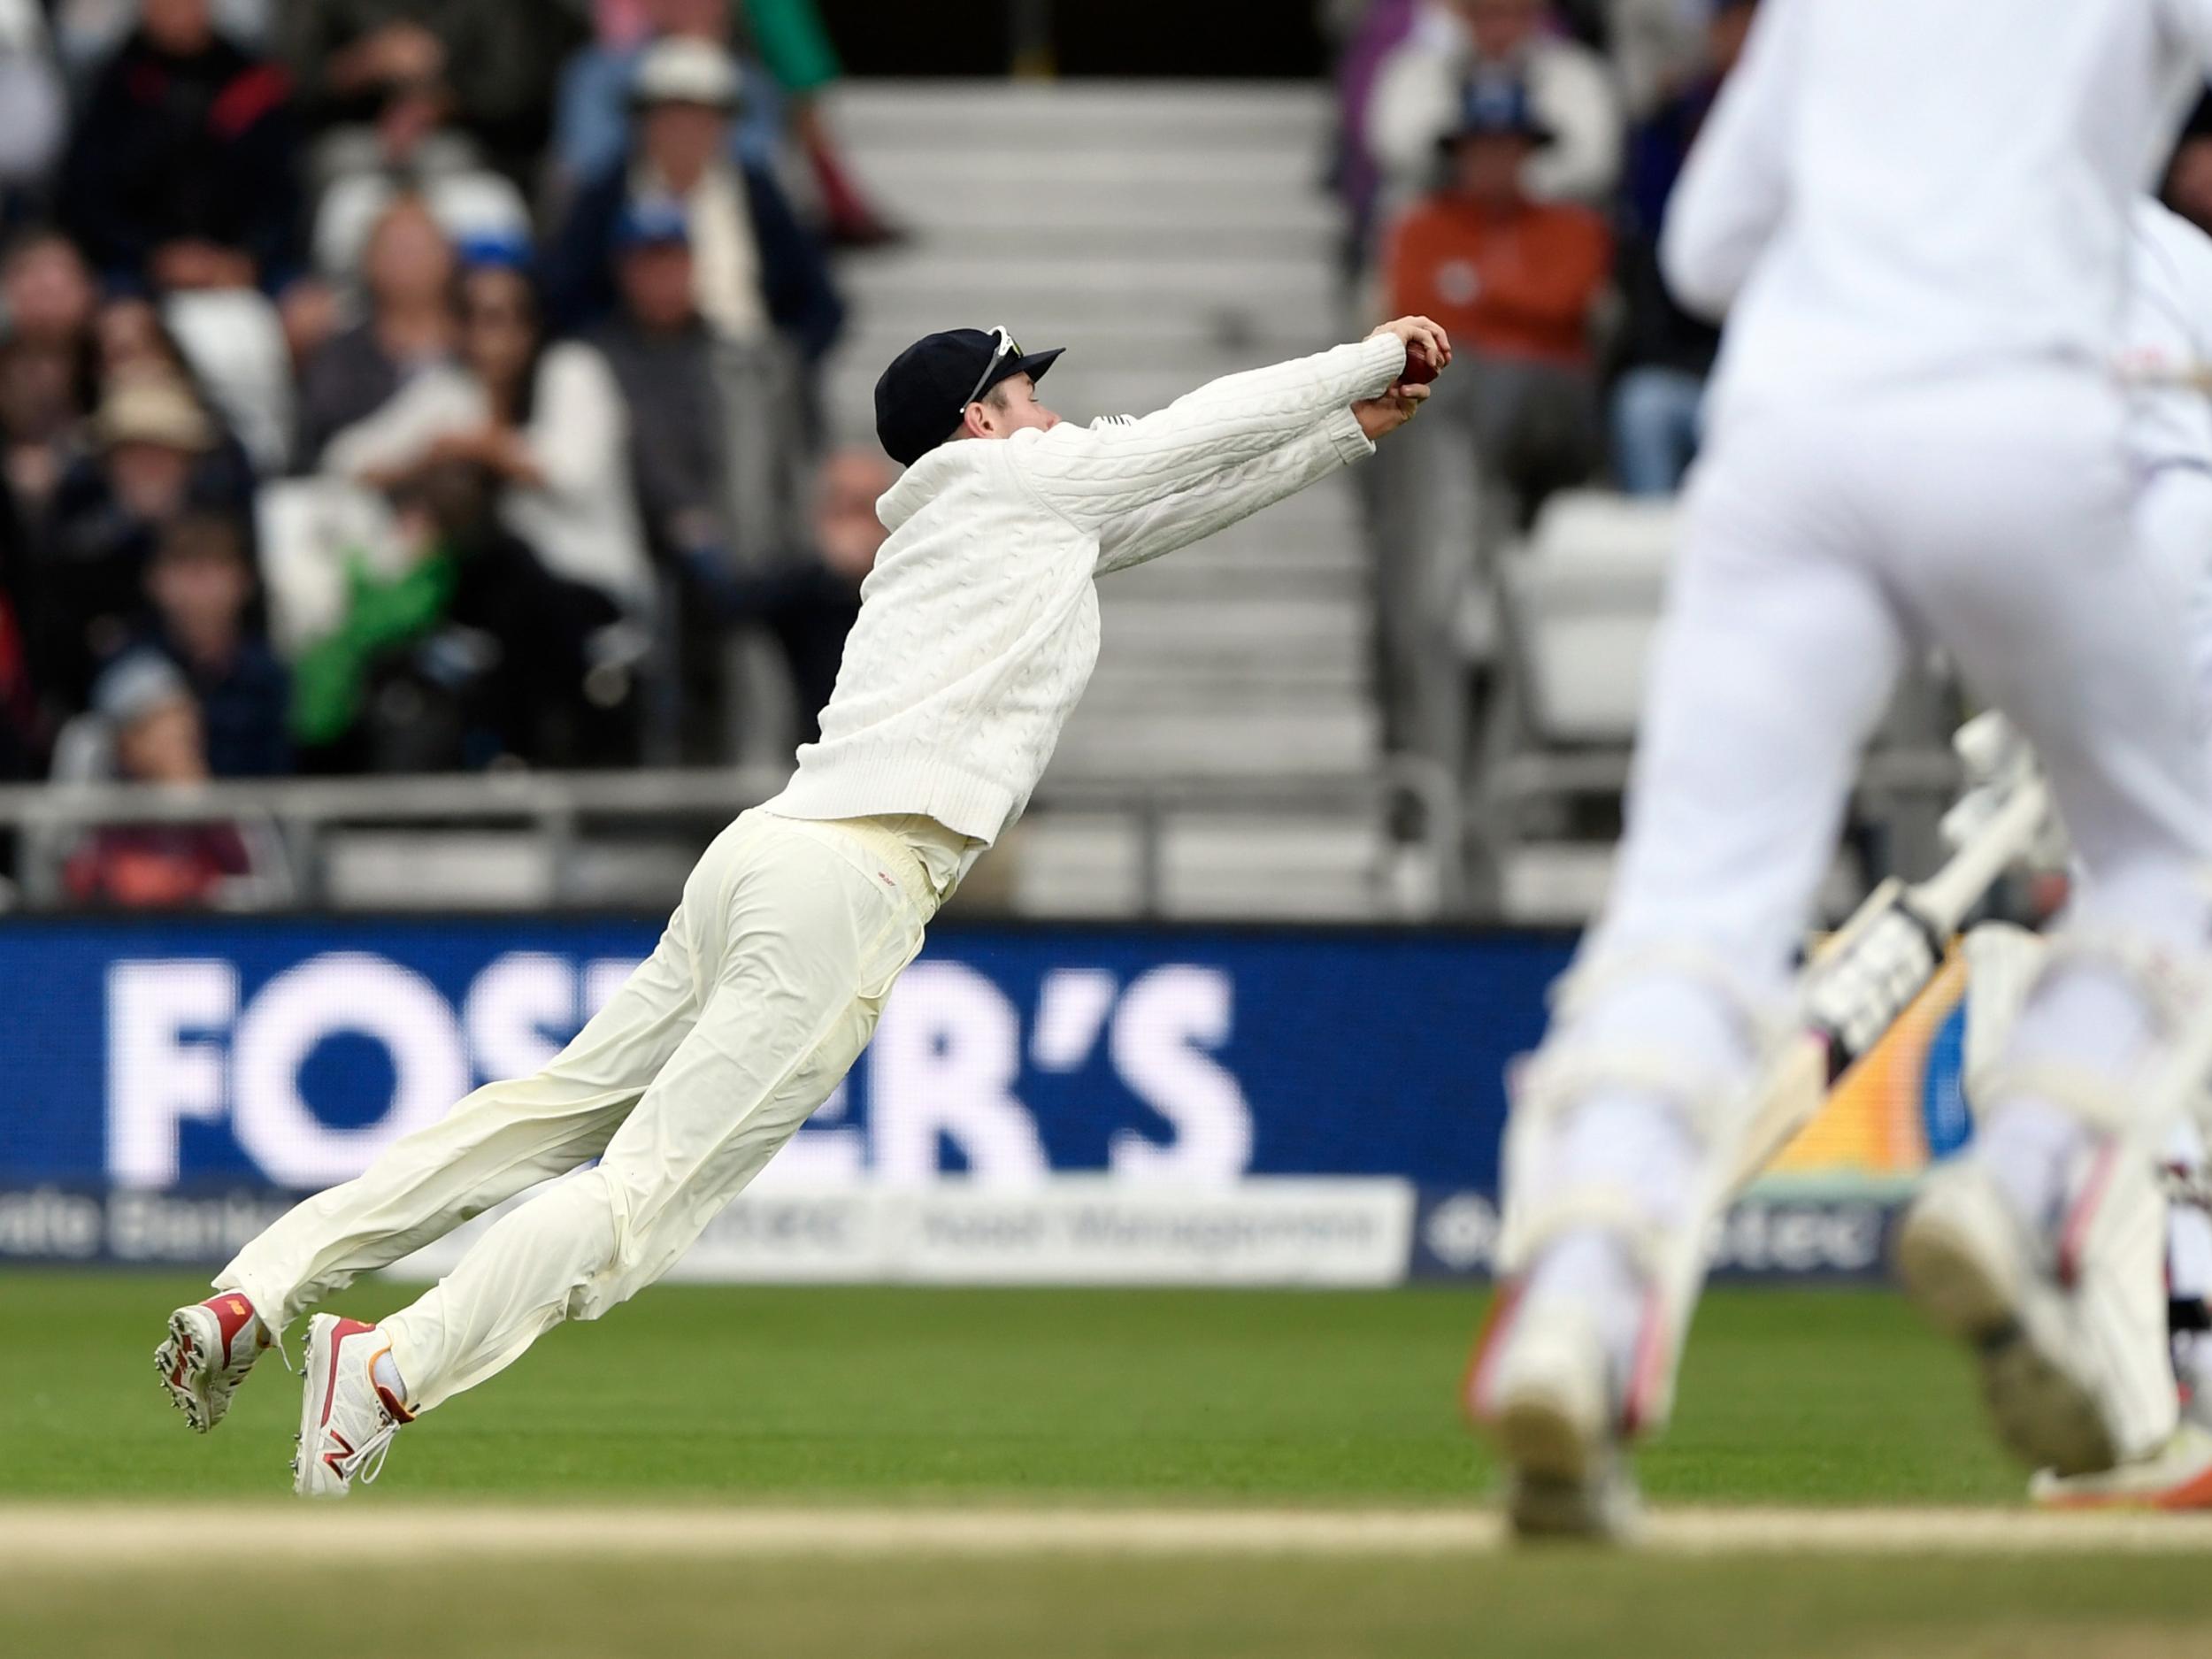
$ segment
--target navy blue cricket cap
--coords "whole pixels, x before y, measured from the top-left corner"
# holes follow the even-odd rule
[[[632,200],[625,208],[616,227],[615,243],[618,251],[627,252],[642,248],[689,244],[688,219],[682,202],[672,197],[654,196]]]
[[[878,437],[887,453],[902,465],[910,465],[948,440],[962,422],[968,406],[997,385],[1020,373],[1040,380],[1063,354],[1062,348],[1027,354],[1004,332],[958,329],[926,335],[899,356],[879,379],[875,393]]]
[[[1492,136],[1518,135],[1540,147],[1552,143],[1556,136],[1537,112],[1528,87],[1520,80],[1508,76],[1479,76],[1464,88],[1454,127],[1440,139],[1440,147],[1448,150],[1462,139]]]

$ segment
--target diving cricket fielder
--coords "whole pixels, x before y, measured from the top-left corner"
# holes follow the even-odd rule
[[[302,1203],[244,1248],[214,1281],[218,1295],[173,1312],[157,1360],[163,1383],[197,1431],[213,1428],[253,1363],[303,1310],[511,1197],[596,1159],[596,1166],[530,1198],[489,1229],[441,1284],[379,1325],[320,1313],[309,1323],[295,1485],[303,1496],[337,1496],[376,1476],[400,1427],[505,1367],[565,1318],[596,1318],[661,1277],[838,1085],[869,1040],[886,995],[921,948],[926,926],[983,852],[1021,815],[1095,665],[1101,626],[1094,580],[1188,545],[1337,472],[1410,419],[1452,351],[1444,330],[1416,317],[1317,357],[1215,381],[1151,417],[1071,426],[1038,402],[1037,383],[1061,353],[1025,354],[1008,332],[952,331],[923,339],[892,364],[876,388],[879,438],[907,471],[878,508],[891,534],[868,581],[818,742],[803,748],[785,792],[731,824],[703,856],[654,953],[568,1046],[537,1075],[479,1088],[438,1124],[393,1144],[364,1175]]]

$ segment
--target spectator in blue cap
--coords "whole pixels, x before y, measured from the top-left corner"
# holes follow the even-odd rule
[[[681,204],[664,196],[630,203],[617,228],[615,263],[619,307],[591,336],[614,372],[631,410],[631,466],[643,519],[656,555],[685,568],[725,563],[730,538],[722,503],[727,444],[726,409],[715,380],[715,336],[700,315],[694,298],[695,268],[687,220]]]
[[[1620,175],[1623,115],[1612,71],[1603,57],[1561,32],[1548,0],[1431,0],[1412,33],[1381,65],[1367,109],[1366,141],[1399,205],[1418,195],[1433,177],[1436,142],[1455,131],[1469,83],[1508,80],[1525,85],[1537,116],[1555,139],[1527,159],[1526,189],[1534,198],[1599,206],[1609,201]]]

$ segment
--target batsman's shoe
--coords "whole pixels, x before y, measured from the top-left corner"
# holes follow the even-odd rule
[[[201,1302],[178,1308],[169,1317],[167,1337],[156,1350],[155,1365],[162,1385],[193,1430],[204,1434],[224,1418],[234,1393],[261,1354],[272,1345],[269,1333],[249,1299],[235,1292],[225,1292]]]
[[[1894,1260],[1908,1294],[1938,1329],[1974,1347],[1980,1363],[1985,1396],[2001,1438],[2028,1464],[2066,1478],[2105,1471],[2131,1457],[2147,1455],[2173,1432],[2177,1407],[2166,1350],[2159,1258],[2163,1216],[2148,1164],[2117,1137],[2103,1137],[2078,1163],[2052,1238],[2034,1237],[1981,1164],[1969,1156],[1932,1172],[1900,1229]]]
[[[2114,1508],[2175,1510],[2212,1509],[2212,1430],[2185,1419],[2162,1446],[2148,1457],[2124,1462],[2107,1471],[2068,1477],[2048,1470],[2039,1471],[2031,1482],[2031,1496],[2037,1504],[2054,1509]]]
[[[365,1485],[378,1478],[392,1439],[412,1417],[404,1402],[378,1383],[373,1373],[378,1358],[389,1351],[389,1343],[373,1325],[331,1315],[318,1315],[310,1323],[304,1368],[302,1420],[294,1466],[296,1492],[308,1498],[342,1498],[357,1480]]]
[[[2190,1330],[2176,1333],[2170,1342],[2175,1356],[2176,1377],[2183,1418],[2212,1431],[2212,1333]]]
[[[1633,1535],[1640,1516],[1640,1501],[1625,1452],[1628,1418],[1616,1395],[1610,1358],[1595,1322],[1578,1304],[1561,1296],[1526,1299],[1509,1288],[1476,1356],[1468,1386],[1470,1412],[1495,1444],[1508,1471],[1507,1512],[1517,1534],[1525,1539],[1575,1538],[1617,1542]]]

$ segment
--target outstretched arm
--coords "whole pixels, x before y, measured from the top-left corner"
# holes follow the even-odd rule
[[[1216,474],[1182,492],[1111,521],[1101,533],[1101,554],[1095,573],[1102,575],[1145,563],[1197,542],[1310,487],[1337,471],[1373,453],[1376,441],[1403,425],[1429,394],[1427,387],[1417,387],[1402,395],[1343,409],[1267,455]]]
[[[1405,374],[1407,342],[1418,340],[1431,362],[1449,361],[1448,339],[1423,319],[1392,325],[1367,341],[1314,357],[1217,380],[1156,414],[1133,421],[1080,427],[1064,424],[1045,434],[1018,434],[1007,447],[1017,474],[1042,503],[1081,528],[1095,532],[1129,513],[1140,511],[1264,457],[1340,411],[1388,392]]]
[[[1373,448],[1348,407],[1296,438],[1259,457],[1216,474],[1177,494],[1111,520],[1101,532],[1097,573],[1102,575],[1141,564],[1195,543],[1307,488],[1338,470],[1371,453]]]

